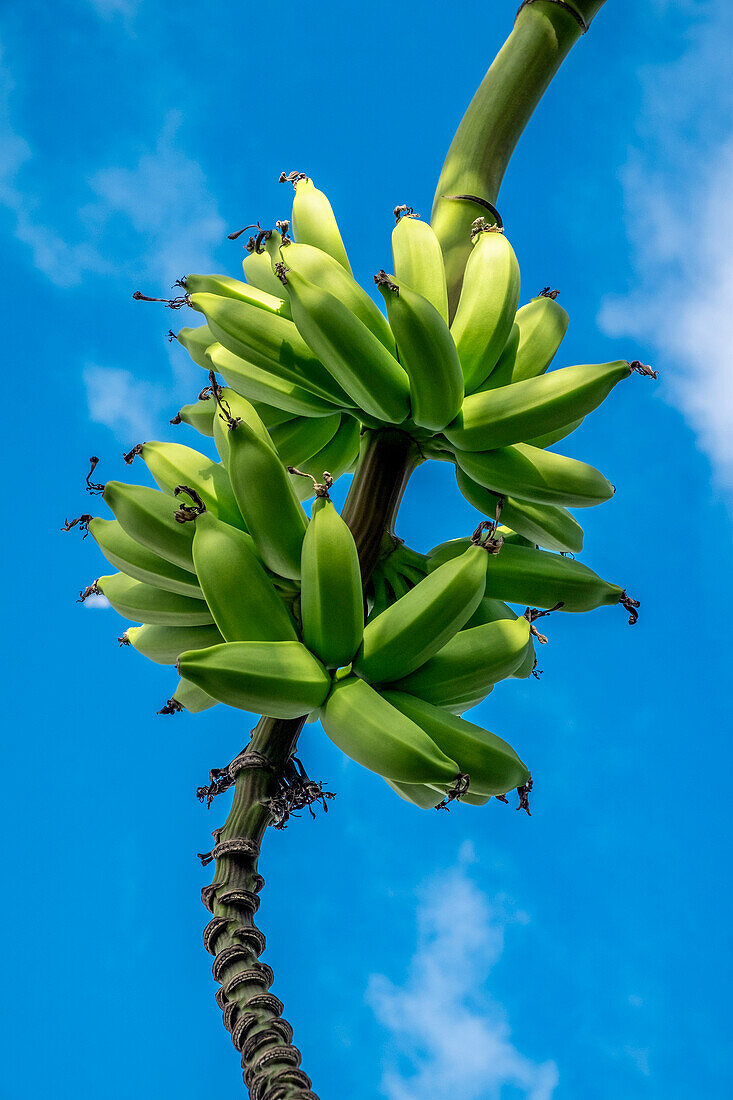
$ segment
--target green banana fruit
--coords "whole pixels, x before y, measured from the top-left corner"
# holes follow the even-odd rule
[[[409,377],[411,417],[418,426],[434,431],[442,431],[459,414],[464,397],[464,385],[460,359],[448,326],[433,305],[425,298],[406,284],[393,281],[383,270],[375,276],[375,281],[386,302],[388,319],[396,340],[399,361]]]
[[[264,246],[265,241],[278,247],[283,238],[278,230],[272,229],[261,234],[262,239],[258,247],[255,238],[251,238],[246,247],[248,252],[242,263],[243,272],[248,283],[254,287],[275,297],[282,298],[280,284],[273,272],[270,257]],[[290,306],[286,304],[283,315],[287,315]]]
[[[540,545],[550,550],[577,553],[583,548],[583,529],[566,509],[555,505],[538,503],[498,495],[478,484],[456,465],[456,481],[461,492],[467,501],[484,515],[492,518],[496,517],[499,504],[501,517],[509,527],[528,538],[532,543]]]
[[[482,451],[504,447],[546,433],[553,432],[588,414],[606,398],[616,384],[633,372],[628,361],[616,361],[611,363],[570,366],[533,378],[467,396],[455,420],[443,429],[443,434],[457,448],[470,451]]]
[[[590,507],[604,502],[613,496],[614,487],[595,467],[563,455],[519,443],[508,447],[484,452],[456,451],[455,458],[460,468],[475,482],[502,495],[506,494],[521,500],[570,507]]]
[[[194,518],[193,559],[200,585],[214,621],[225,641],[296,641],[297,637],[293,622],[264,569],[253,547],[253,540],[243,532],[223,522],[207,510]],[[203,648],[192,644],[189,649]]]
[[[285,467],[298,466],[310,459],[327,445],[336,433],[341,421],[341,414],[336,413],[332,416],[317,418],[295,418],[281,425],[270,429],[271,438]]]
[[[504,602],[491,597],[484,596],[473,615],[465,625],[464,630],[468,630],[473,627],[503,620],[514,620],[519,616]]]
[[[333,295],[354,314],[394,356],[395,350],[395,338],[388,322],[373,300],[337,260],[327,253],[312,245],[284,240],[281,248],[268,247],[273,264],[284,262],[287,269],[297,272],[315,286]]]
[[[169,495],[145,486],[133,485],[115,481],[108,481],[101,497],[109,506],[125,533],[150,551],[181,569],[194,573],[191,551],[193,532],[175,519],[176,506]]]
[[[495,368],[484,383],[488,387],[502,386],[544,374],[551,363],[566,333],[569,320],[567,313],[551,295],[557,292],[550,292],[536,297],[517,311],[511,334]]]
[[[441,750],[458,761],[460,772],[469,776],[469,792],[476,794],[502,795],[525,784],[530,778],[529,770],[509,745],[499,737],[471,723],[447,713],[439,707],[401,692],[387,691],[384,696],[392,706],[422,728]]]
[[[135,453],[139,454],[162,491],[173,492],[180,485],[184,484],[195,489],[208,509],[225,522],[242,528],[243,521],[225,468],[194,449],[181,444],[153,441],[139,445],[126,457],[131,461]]]
[[[171,715],[183,710],[193,713],[199,713],[218,705],[218,700],[214,699],[188,681],[179,678],[178,686],[174,694],[158,712],[159,715]]]
[[[91,586],[92,594],[101,593],[106,597],[113,608],[122,616],[136,622],[170,626],[201,626],[211,624],[213,620],[206,604],[200,600],[166,591],[133,579],[122,573],[101,577]]]
[[[274,295],[247,283],[222,275],[209,275],[189,274],[179,282],[188,294],[206,293],[242,301],[271,313],[287,316],[288,305],[281,295]]]
[[[477,219],[473,236],[473,247],[466,266],[459,302],[450,330],[456,345],[463,370],[466,392],[470,393],[481,385],[494,368],[510,334],[517,308],[520,282],[519,267],[513,249],[502,232],[484,222],[484,219]]]
[[[306,386],[275,375],[251,363],[228,351],[220,343],[214,343],[208,348],[209,360],[207,366],[221,374],[227,386],[252,402],[264,402],[294,415],[313,417],[331,416],[337,410],[335,405],[317,396]]]
[[[341,235],[330,203],[326,195],[315,186],[310,178],[300,173],[283,174],[279,177],[281,182],[292,182],[295,190],[292,211],[293,232],[297,241],[319,248],[339,262],[350,275],[351,269]]]
[[[584,422],[584,417],[580,417],[558,429],[523,441],[528,444],[535,447],[544,449],[552,446],[568,436],[576,430]]]
[[[301,471],[310,475],[319,483],[323,481],[325,472],[329,472],[335,481],[351,468],[359,453],[360,423],[353,417],[343,413],[339,427],[330,442],[310,459],[299,464]],[[290,475],[294,490],[300,501],[306,500],[313,496],[315,491],[314,485],[309,478],[304,478],[297,475]]]
[[[392,254],[396,281],[400,284],[405,284],[430,302],[440,315],[447,326],[449,319],[445,269],[440,244],[431,226],[414,215],[410,207],[397,207],[394,212],[398,220],[392,232]]]
[[[439,706],[448,707],[484,694],[496,683],[512,674],[525,657],[530,640],[530,625],[527,618],[521,616],[514,619],[504,619],[459,631],[427,662],[410,675],[390,682],[390,689],[408,693]]]
[[[227,465],[234,494],[247,527],[253,538],[258,552],[269,569],[285,578],[298,579],[300,575],[301,548],[307,524],[305,514],[293,489],[288,474],[271,442],[265,442],[258,431],[243,419],[233,423],[229,430]]]
[[[210,368],[206,354],[207,348],[214,342],[215,338],[206,324],[194,328],[184,327],[174,336],[177,340],[188,352],[191,358],[195,363],[208,371]]]
[[[328,738],[349,757],[368,769],[393,781],[409,783],[450,783],[458,778],[459,770],[455,762],[443,753],[421,727],[409,719],[364,681],[350,676],[335,683],[320,713],[321,724]]]
[[[262,422],[269,432],[270,429],[278,427],[296,418],[294,414],[279,408],[260,401],[253,401],[252,403]]]
[[[183,569],[150,550],[126,533],[118,521],[95,517],[88,523],[88,529],[105,557],[115,568],[135,579],[170,592],[203,600],[203,594],[192,571],[192,562],[189,569]]]
[[[217,412],[213,420],[214,441],[222,463],[226,468],[228,460],[230,424],[234,421],[241,421],[247,424],[256,435],[276,453],[271,437],[254,404],[238,392],[228,387],[218,387],[216,396]]]
[[[604,605],[613,605],[623,601],[626,593],[619,586],[606,582],[584,564],[563,555],[509,545],[503,547],[498,555],[492,557],[487,567],[486,594],[509,602],[549,609],[559,604],[561,610],[568,612],[590,611]]]
[[[201,434],[208,437],[213,437],[213,419],[216,409],[216,405],[209,394],[199,397],[198,401],[183,406],[169,423],[174,424],[184,423],[192,427]]]
[[[216,699],[239,709],[283,719],[300,717],[321,706],[325,700],[331,685],[330,678],[321,664],[299,641],[240,641],[182,653],[177,662],[178,674]]]
[[[354,402],[368,414],[388,423],[402,423],[410,412],[408,377],[395,358],[363,323],[339,299],[311,283],[298,272],[279,265],[278,271],[289,295],[294,321],[301,336],[338,383]]]
[[[464,553],[430,573],[403,597],[376,617],[371,619],[365,627],[363,641],[353,666],[358,675],[376,684],[409,675],[438,651],[471,617],[484,594],[486,579],[486,550],[478,545],[471,545]]]
[[[203,649],[224,642],[223,636],[215,625],[194,626],[190,627],[155,625],[150,624],[127,629],[120,640],[124,644],[129,644],[145,657],[158,664],[173,665],[181,653],[190,649]]]
[[[310,521],[303,540],[301,566],[301,603],[302,635],[304,643],[327,667],[338,668],[351,662],[361,642],[364,628],[364,613],[360,565],[353,535],[325,492],[321,493],[313,503]]]
[[[436,789],[425,784],[414,784],[398,783],[389,779],[384,779],[389,787],[403,800],[417,806],[422,809],[435,809],[443,800],[444,796],[438,793]]]

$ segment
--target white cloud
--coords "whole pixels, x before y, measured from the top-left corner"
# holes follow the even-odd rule
[[[504,1086],[511,1086],[528,1100],[550,1100],[559,1080],[554,1062],[537,1064],[520,1053],[511,1040],[511,1033],[502,1008],[484,995],[486,978],[503,952],[505,923],[515,919],[494,908],[460,866],[427,882],[418,908],[418,945],[403,986],[396,986],[384,976],[372,975],[366,997],[380,1023],[388,1030],[400,1055],[412,1068],[406,1073],[395,1056],[389,1057],[381,1088],[389,1100],[441,1100],[450,1095],[460,1096],[462,1100],[499,1100]]]
[[[83,605],[85,609],[100,610],[105,610],[110,608],[111,606],[108,599],[102,594],[91,594],[85,598]]]
[[[733,89],[729,76],[727,59],[733,49],[733,9],[694,5],[696,20],[690,25],[687,50],[671,64],[647,67],[640,75],[644,96],[638,127],[641,143],[631,150],[623,175],[627,230],[634,260],[634,286],[626,297],[606,299],[599,314],[600,325],[610,334],[634,336],[656,348],[655,364],[663,369],[663,395],[680,408],[713,465],[717,482],[727,490],[733,490],[733,313],[730,306],[733,284]]]
[[[130,440],[143,442],[153,436],[159,415],[170,407],[171,399],[169,390],[164,386],[138,380],[127,370],[88,364],[83,373],[90,419],[109,428],[128,446]]]

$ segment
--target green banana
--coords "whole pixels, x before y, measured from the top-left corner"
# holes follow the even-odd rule
[[[406,692],[439,706],[448,707],[467,699],[472,699],[486,693],[494,684],[511,675],[525,657],[530,640],[530,625],[527,618],[521,616],[514,619],[504,619],[459,631],[427,662],[410,675],[390,682],[390,689]]]
[[[341,414],[336,413],[332,416],[317,418],[295,418],[281,425],[270,429],[271,438],[285,466],[299,466],[310,459],[327,445],[336,433],[341,421]]]
[[[553,291],[536,297],[517,311],[511,334],[495,368],[484,383],[488,387],[503,386],[543,374],[551,363],[566,333],[569,319],[567,313],[552,296]]]
[[[133,646],[138,652],[157,664],[174,665],[179,655],[186,650],[204,648],[221,643],[225,640],[215,625],[194,626],[190,627],[155,625],[151,624],[130,628],[122,635],[121,642]]]
[[[409,719],[364,681],[350,676],[335,683],[320,713],[321,723],[326,734],[346,755],[368,769],[396,782],[448,784],[457,779],[459,770],[455,762],[443,753],[421,727]]]
[[[261,234],[262,240],[257,248],[255,238],[251,238],[246,247],[248,252],[242,263],[243,271],[248,283],[254,287],[275,297],[282,298],[280,284],[272,270],[270,257],[264,248],[264,241],[279,245],[283,238],[278,230],[274,229]],[[284,316],[290,307],[286,302]]]
[[[397,207],[394,212],[398,220],[392,232],[392,253],[396,282],[405,284],[430,302],[440,315],[447,326],[449,321],[447,288],[445,271],[440,243],[430,225],[414,215],[411,207]]]
[[[306,527],[306,517],[290,482],[288,474],[271,442],[265,442],[258,431],[243,419],[231,425],[229,432],[227,464],[233,491],[247,527],[266,566],[282,577],[296,579],[300,577],[301,548]]]
[[[325,700],[331,685],[330,678],[321,664],[299,641],[240,641],[182,653],[176,664],[180,675],[216,699],[239,709],[283,719],[300,717],[321,706]]]
[[[311,517],[302,545],[301,572],[301,601],[302,635],[304,643],[327,667],[338,668],[347,664],[352,660],[361,642],[364,628],[364,612],[360,566],[353,535],[325,492],[319,491],[312,506]]]
[[[351,269],[343,242],[330,202],[324,193],[315,187],[312,180],[301,173],[283,173],[280,178],[281,182],[292,182],[295,190],[292,211],[293,232],[297,241],[316,247],[327,253],[340,263],[350,275]]]
[[[504,447],[537,436],[555,431],[588,414],[606,398],[616,384],[631,374],[633,369],[627,361],[615,361],[610,363],[570,366],[533,378],[467,396],[455,420],[443,429],[443,434],[457,448],[470,451],[482,451]]]
[[[205,315],[213,339],[239,358],[285,381],[295,383],[325,401],[339,407],[350,404],[349,400],[303,339],[293,321],[242,301],[223,298],[212,294],[198,293],[189,296],[190,304]]]
[[[133,485],[115,481],[108,481],[101,497],[109,506],[125,533],[150,551],[181,569],[194,573],[191,551],[193,532],[175,519],[176,506],[169,495],[145,486]]]
[[[126,458],[131,461],[136,453],[143,459],[160,489],[172,493],[180,485],[184,484],[195,489],[208,509],[226,523],[241,527],[243,523],[231,486],[226,469],[194,449],[180,444],[153,441],[138,445]]]
[[[178,706],[174,709],[182,708],[191,713],[199,713],[218,705],[218,701],[188,681],[180,678],[178,686],[172,698],[172,702]]]
[[[484,596],[473,615],[465,625],[464,630],[468,630],[473,627],[503,620],[514,620],[519,616],[504,602],[491,597]]]
[[[253,401],[252,403],[262,422],[269,432],[271,428],[278,427],[294,419],[295,415],[292,413],[260,401]]]
[[[296,641],[297,636],[293,623],[254,550],[252,539],[243,532],[223,522],[207,510],[196,515],[194,520],[193,559],[200,585],[213,618],[225,641]],[[191,644],[190,649],[204,648]]]
[[[522,660],[513,671],[509,674],[509,678],[524,679],[528,678],[533,672],[537,663],[537,659],[534,644],[534,642],[531,638]]]
[[[118,521],[95,517],[88,523],[88,529],[107,560],[117,569],[135,579],[167,591],[203,600],[203,594],[192,571],[192,561],[189,569],[183,569],[152,551],[127,534]]]
[[[220,343],[213,343],[208,350],[209,358],[207,366],[221,374],[228,386],[252,402],[263,402],[295,415],[314,417],[330,416],[337,410],[335,405],[317,396],[306,386],[275,375],[251,363],[228,351]]]
[[[500,496],[475,482],[457,464],[456,469],[456,481],[461,492],[468,502],[486,516],[494,519],[501,504],[500,515],[509,527],[528,538],[532,542],[551,550],[579,553],[583,546],[583,529],[566,509],[553,505],[536,503],[511,497]]]
[[[374,683],[384,682],[408,675],[430,658],[462,627],[475,611],[483,595],[486,581],[486,550],[478,545],[472,545],[462,554],[429,574],[404,596],[366,624],[362,645],[352,666],[357,674]]]
[[[535,502],[570,507],[590,507],[604,502],[613,496],[614,488],[598,470],[587,464],[568,457],[521,443],[487,452],[457,451],[455,457],[459,466],[473,481],[497,493]]]
[[[406,284],[393,281],[383,270],[375,276],[375,281],[386,302],[388,319],[395,336],[400,363],[409,376],[410,388],[411,417],[418,426],[434,431],[441,431],[459,414],[464,397],[463,375],[456,347],[447,325],[433,305],[425,298]]]
[[[89,594],[102,593],[120,615],[133,621],[168,626],[200,626],[212,623],[212,617],[206,604],[200,600],[166,591],[133,579],[122,573],[97,578]]]
[[[235,390],[227,387],[218,387],[216,393],[217,412],[213,420],[214,441],[222,463],[226,468],[229,451],[228,441],[231,421],[242,421],[248,425],[262,441],[276,454],[276,450],[269,433],[254,404]]]
[[[207,348],[214,342],[215,338],[206,324],[195,328],[187,327],[182,328],[175,336],[177,340],[188,352],[191,358],[195,363],[208,371],[210,367],[206,354]]]
[[[352,467],[359,454],[360,423],[353,417],[343,413],[339,427],[330,442],[310,459],[299,464],[300,471],[310,474],[318,483],[323,481],[325,472],[329,472],[335,481]],[[315,489],[309,478],[304,478],[297,475],[290,475],[294,489],[299,500],[304,501],[313,496]]]
[[[192,427],[201,434],[208,437],[213,437],[213,418],[216,410],[216,406],[210,395],[206,394],[193,403],[184,405],[170,422],[172,424],[184,423]]]
[[[222,275],[207,275],[189,274],[179,283],[189,294],[208,293],[245,302],[268,312],[287,316],[288,304],[283,298],[261,290],[250,284]]]
[[[327,253],[312,245],[284,240],[281,248],[267,246],[273,265],[283,261],[288,269],[297,272],[315,286],[335,296],[366,326],[391,354],[395,354],[395,338],[388,322],[373,300],[340,263]]]
[[[317,287],[297,272],[280,265],[278,271],[289,295],[294,321],[301,336],[352,400],[368,414],[388,423],[401,423],[410,413],[408,376],[394,357],[363,323],[335,296]]]
[[[443,800],[443,796],[436,791],[436,789],[425,784],[414,784],[398,783],[389,779],[385,779],[386,783],[400,798],[417,806],[422,809],[435,809]]]
[[[392,706],[422,728],[441,750],[458,761],[460,772],[469,776],[469,792],[477,794],[502,795],[525,784],[530,778],[529,770],[509,745],[499,737],[473,724],[447,713],[440,708],[401,692],[387,691],[384,696]]]
[[[513,325],[518,302],[520,280],[519,267],[513,249],[502,232],[484,222],[482,218],[474,222],[473,247],[467,263],[458,306],[450,330],[457,347],[463,370],[466,392],[470,393],[481,385],[493,369],[506,343]]]
[[[584,422],[584,417],[580,417],[558,429],[524,441],[531,446],[544,449],[548,448],[565,438],[577,429]]]

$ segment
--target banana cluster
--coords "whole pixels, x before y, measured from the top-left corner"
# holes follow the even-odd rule
[[[354,279],[331,205],[309,178],[291,172],[295,191],[292,219],[250,238],[243,266],[246,282],[219,275],[190,275],[180,283],[186,294],[167,304],[197,309],[206,322],[175,337],[209,376],[209,385],[173,418],[214,439],[218,461],[179,443],[145,442],[125,457],[144,461],[159,489],[113,481],[99,487],[114,519],[83,517],[89,531],[117,573],[99,578],[87,592],[102,592],[117,611],[135,624],[120,638],[154,662],[177,666],[180,684],[164,710],[199,711],[220,703],[278,718],[318,717],[328,737],[350,757],[383,777],[401,797],[425,808],[455,796],[474,806],[531,783],[528,769],[505,741],[460,717],[505,678],[530,676],[535,664],[533,619],[552,609],[575,613],[620,602],[635,619],[635,600],[566,554],[582,549],[583,531],[568,509],[607,501],[614,489],[598,469],[547,449],[571,432],[630,372],[653,373],[635,361],[547,370],[567,329],[568,317],[549,289],[519,309],[519,269],[511,244],[497,226],[479,218],[455,316],[450,319],[443,256],[432,228],[401,207],[392,236],[394,275],[381,270],[375,278],[387,315]],[[459,490],[489,520],[470,537],[441,544],[424,557],[392,539],[370,581],[365,602],[355,541],[330,499],[329,486],[358,463],[361,432],[395,424],[415,438],[425,455],[454,462]],[[301,504],[314,497],[309,520]]]

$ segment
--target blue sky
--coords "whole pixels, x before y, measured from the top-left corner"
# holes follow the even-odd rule
[[[499,804],[427,814],[399,802],[383,783],[340,756],[317,726],[308,726],[300,745],[308,770],[339,794],[327,813],[268,836],[261,867],[267,880],[260,916],[276,981],[320,1097],[438,1100],[450,1090],[465,1100],[606,1100],[729,1096],[733,1086],[727,1024],[730,984],[727,777],[731,770],[726,614],[731,602],[733,176],[733,11],[713,2],[609,0],[590,33],[575,49],[521,141],[498,204],[522,266],[525,300],[551,282],[572,319],[559,364],[638,357],[660,368],[658,386],[637,378],[624,386],[568,441],[567,452],[598,465],[619,488],[607,507],[583,512],[586,563],[642,600],[641,622],[631,630],[619,608],[550,618],[541,681],[508,681],[476,711],[477,720],[509,739],[533,770],[536,786],[532,819]],[[6,975],[4,1096],[26,1098],[241,1095],[237,1062],[214,1003],[198,890],[209,878],[196,859],[227,807],[202,808],[192,795],[211,767],[224,765],[246,741],[249,717],[220,707],[199,716],[156,717],[173,684],[170,673],[116,646],[123,622],[110,610],[75,604],[77,591],[106,569],[92,542],[58,532],[63,519],[90,508],[82,489],[88,455],[98,453],[102,480],[127,475],[120,454],[142,438],[173,438],[167,421],[202,385],[202,373],[163,338],[174,316],[131,301],[135,288],[158,294],[189,270],[237,273],[242,252],[225,234],[250,222],[287,216],[291,194],[275,182],[281,170],[306,170],[331,196],[359,279],[388,266],[392,207],[405,201],[427,215],[443,154],[470,96],[512,23],[510,3],[427,4],[402,12],[358,4],[352,24],[335,5],[154,4],[151,0],[0,4],[0,223],[5,270],[6,456],[15,469],[5,508],[13,554],[7,573],[12,643],[5,658]],[[397,531],[419,550],[470,530],[476,516],[455,490],[448,467],[433,463],[416,472]]]

